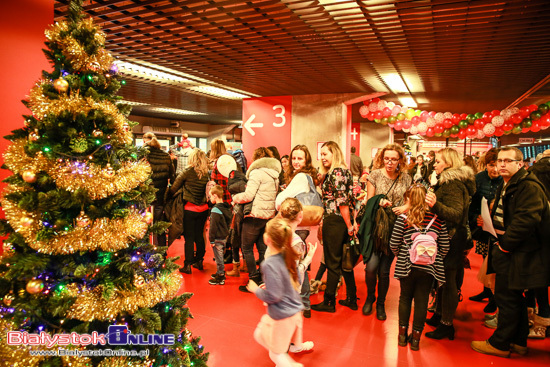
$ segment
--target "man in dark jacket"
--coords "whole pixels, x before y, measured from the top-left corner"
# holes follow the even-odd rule
[[[497,161],[499,171],[503,179],[503,185],[498,189],[492,212],[493,225],[499,238],[491,246],[488,272],[496,272],[495,297],[499,310],[498,327],[487,341],[472,341],[471,346],[477,352],[503,357],[509,357],[511,351],[524,355],[527,351],[527,338],[529,331],[527,309],[523,293],[524,289],[534,289],[548,286],[550,265],[548,260],[550,207],[542,184],[533,173],[528,173],[522,166],[523,155],[517,148],[505,147],[500,150]]]
[[[542,152],[542,158],[536,161],[534,165],[530,167],[529,171],[534,173],[537,177],[543,184],[545,187],[548,200],[550,200],[550,149]]]

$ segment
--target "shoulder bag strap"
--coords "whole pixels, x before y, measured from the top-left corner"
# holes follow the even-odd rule
[[[398,179],[400,178],[400,175],[398,175],[396,179],[395,179],[387,192],[384,196],[387,198],[387,195],[390,193]]]

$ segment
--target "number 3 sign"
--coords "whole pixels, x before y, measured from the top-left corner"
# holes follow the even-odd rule
[[[276,146],[281,155],[289,154],[291,149],[291,120],[292,96],[281,96],[279,97],[273,97],[251,98],[243,100],[243,131],[242,136],[244,153],[250,162],[254,151],[258,147]]]

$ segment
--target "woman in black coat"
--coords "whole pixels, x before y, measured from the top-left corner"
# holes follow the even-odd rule
[[[171,197],[181,192],[183,203],[180,207],[175,208],[177,212],[181,212],[183,216],[183,234],[185,241],[185,254],[184,267],[180,269],[181,273],[191,274],[191,264],[198,269],[203,271],[203,262],[205,254],[205,241],[203,235],[206,222],[208,218],[208,207],[206,197],[206,186],[209,180],[208,171],[208,162],[204,152],[195,148],[189,156],[188,165],[177,177],[170,189],[170,193]],[[175,218],[182,218],[179,214]]]
[[[145,146],[148,147],[149,151],[147,158],[152,170],[151,178],[153,182],[153,186],[157,189],[155,201],[152,204],[154,208],[153,213],[153,222],[162,221],[164,218],[163,214],[164,208],[164,198],[169,183],[174,181],[175,175],[175,171],[171,161],[170,155],[162,150],[160,144],[153,133],[148,133],[144,134],[143,139]],[[166,246],[166,233],[155,235],[155,244],[159,246]]]
[[[426,200],[432,211],[441,219],[445,221],[449,232],[450,248],[444,260],[446,283],[438,290],[437,310],[427,324],[438,327],[433,331],[426,333],[426,337],[437,339],[442,339],[447,337],[452,340],[455,332],[453,324],[454,315],[459,302],[458,289],[458,283],[463,277],[463,255],[468,243],[468,213],[470,200],[475,192],[475,177],[471,167],[465,166],[458,152],[451,148],[443,148],[436,154],[434,169],[438,176],[438,181],[434,188],[435,193],[428,193]]]

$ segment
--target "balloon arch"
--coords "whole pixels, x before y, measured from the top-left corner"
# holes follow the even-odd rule
[[[515,107],[501,111],[497,110],[483,113],[479,112],[473,114],[442,112],[416,110],[377,98],[362,102],[365,104],[358,109],[362,117],[380,124],[386,125],[397,131],[402,131],[412,134],[417,134],[429,137],[449,137],[463,139],[467,138],[474,139],[480,139],[493,136],[499,137],[505,134],[517,134],[529,132],[537,132],[550,128],[550,102],[539,105],[531,105],[520,108]]]

